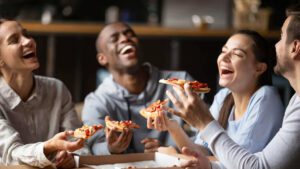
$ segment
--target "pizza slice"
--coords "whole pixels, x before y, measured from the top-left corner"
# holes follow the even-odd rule
[[[159,80],[159,83],[168,84],[173,86],[177,86],[183,89],[184,88],[184,84],[187,83],[191,86],[193,92],[200,93],[207,93],[211,90],[210,89],[207,84],[208,83],[202,83],[198,81],[191,81],[180,79],[174,78],[171,78],[167,79],[163,79]]]
[[[160,112],[164,111],[164,107],[165,105],[168,101],[168,99],[166,99],[163,101],[157,100],[157,101],[151,104],[146,108],[140,110],[140,114],[144,117],[147,118],[149,117],[153,119],[154,118],[157,116],[158,116],[159,112]]]
[[[103,128],[104,127],[100,124],[98,125],[91,125],[93,126],[84,125],[80,128],[77,128],[74,132],[74,137],[77,138],[83,139],[87,139],[94,135],[97,131]]]
[[[108,116],[106,116],[105,119],[106,127],[110,129],[116,128],[116,131],[121,132],[123,132],[124,129],[127,128],[131,130],[132,129],[137,129],[141,127],[139,125],[135,123],[130,120],[117,121],[113,120]]]

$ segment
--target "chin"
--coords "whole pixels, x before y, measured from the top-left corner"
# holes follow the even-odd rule
[[[38,63],[33,66],[32,67],[32,71],[33,71],[39,68],[40,66],[40,64]]]

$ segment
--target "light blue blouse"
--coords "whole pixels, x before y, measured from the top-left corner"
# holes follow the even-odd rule
[[[274,87],[268,86],[263,86],[254,93],[250,99],[246,112],[240,120],[234,120],[234,106],[231,112],[228,121],[228,125],[226,129],[229,136],[238,144],[253,153],[260,151],[264,148],[277,132],[281,126],[284,113],[284,108],[279,95],[277,91]],[[225,98],[231,91],[225,88],[219,91],[215,96],[213,103],[210,108],[212,115],[216,120],[218,119],[220,110],[223,104]],[[195,140],[195,143],[207,147],[207,143],[201,140],[200,137],[201,133],[198,133]]]

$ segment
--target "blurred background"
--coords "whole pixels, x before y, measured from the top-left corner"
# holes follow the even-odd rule
[[[218,87],[217,82],[217,69],[216,60],[223,44],[234,30],[246,28],[259,30],[270,42],[272,47],[277,41],[280,34],[280,29],[285,17],[285,8],[292,4],[299,3],[298,0],[186,0],[61,0],[0,0],[0,17],[18,19],[29,31],[38,43],[38,51],[41,64],[41,68],[35,73],[56,77],[62,80],[72,92],[75,102],[81,102],[87,94],[95,89],[97,84],[101,82],[101,72],[102,68],[96,61],[95,41],[98,33],[105,23],[120,21],[129,22],[136,31],[141,40],[144,61],[149,61],[160,69],[175,70],[186,70],[198,80],[209,84],[212,88],[212,92],[207,95],[206,99],[210,103]],[[273,76],[280,88],[284,101],[289,99],[291,90],[281,78]]]

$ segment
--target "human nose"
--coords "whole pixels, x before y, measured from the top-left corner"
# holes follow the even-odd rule
[[[222,52],[219,56],[219,60],[221,61],[230,62],[231,52],[227,51],[229,52]]]
[[[35,41],[31,38],[30,38],[23,36],[22,41],[23,46],[32,46],[34,42]]]
[[[128,36],[127,38],[126,34],[122,33],[119,35],[119,42],[122,42],[120,43],[128,41]]]

